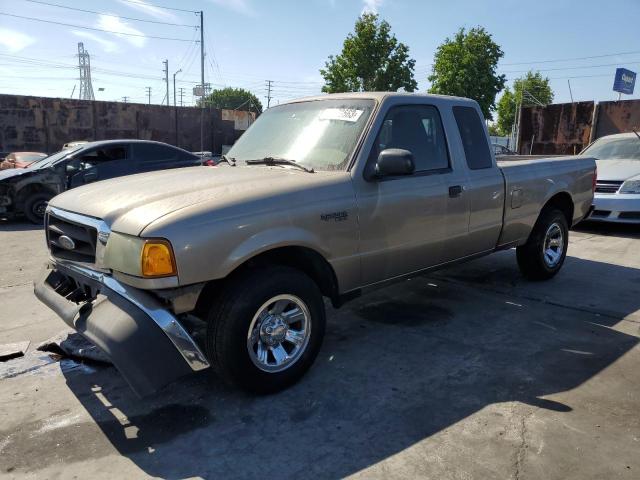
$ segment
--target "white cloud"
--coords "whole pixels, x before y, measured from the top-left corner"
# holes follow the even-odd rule
[[[255,16],[256,12],[248,2],[247,0],[210,0],[211,2],[216,4],[220,6],[244,15],[251,16]]]
[[[6,28],[0,28],[0,43],[9,53],[16,53],[33,44],[36,42],[36,38],[33,37],[18,31],[13,30]]]
[[[383,2],[383,0],[363,0],[364,5],[363,8],[362,13],[374,13],[374,14],[378,13],[378,9],[379,9]]]
[[[73,35],[91,40],[97,43],[101,46],[103,51],[109,53],[117,52],[119,50],[118,45],[114,42],[106,39],[100,36],[93,33],[84,31],[76,30],[72,30],[71,32]]]
[[[124,22],[118,17],[104,15],[100,15],[98,22],[98,27],[105,30],[109,30],[115,32],[121,32],[127,34],[139,35],[140,36],[123,35],[116,33],[111,33],[114,35],[125,40],[132,45],[139,48],[144,47],[147,40],[145,37],[143,32],[135,28]]]
[[[140,11],[160,20],[177,20],[176,16],[168,10],[157,7],[148,3],[144,0],[131,0],[127,1],[123,0],[118,0],[119,3],[133,9]]]

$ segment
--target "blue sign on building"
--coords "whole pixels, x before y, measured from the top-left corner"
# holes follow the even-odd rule
[[[634,90],[635,83],[636,77],[636,73],[631,71],[624,68],[617,68],[613,88],[614,91],[624,94],[633,94]]]

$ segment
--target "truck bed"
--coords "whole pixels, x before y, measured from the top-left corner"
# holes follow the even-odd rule
[[[570,193],[576,206],[570,226],[581,220],[586,215],[591,204],[593,181],[593,158],[580,156],[544,157],[519,156],[519,159],[500,160],[496,161],[503,175],[505,184],[505,202],[503,230],[498,245],[506,245],[527,237],[532,226],[535,222],[543,205],[550,199],[551,192],[564,191]]]

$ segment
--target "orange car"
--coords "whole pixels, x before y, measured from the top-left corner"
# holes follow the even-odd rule
[[[25,168],[30,165],[34,162],[42,159],[48,156],[47,154],[39,152],[13,152],[8,155],[0,164],[0,170],[10,169],[15,168]]]

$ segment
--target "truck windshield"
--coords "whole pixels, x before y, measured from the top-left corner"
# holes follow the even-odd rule
[[[598,140],[582,152],[582,155],[593,157],[599,160],[617,159],[636,160],[640,160],[640,139],[636,136],[624,138],[603,138]]]
[[[353,150],[371,114],[374,104],[374,100],[335,99],[294,103],[271,108],[264,112],[230,150],[226,156],[238,162],[261,159],[268,157],[292,160],[310,169],[325,171],[346,169]]]

